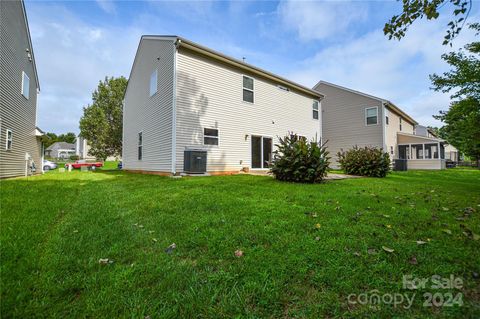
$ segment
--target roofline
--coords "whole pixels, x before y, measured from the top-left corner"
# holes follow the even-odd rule
[[[433,141],[440,142],[446,142],[446,140],[437,138],[433,138],[425,136],[418,135],[407,133],[401,132],[397,132],[397,135],[401,135],[411,137],[419,138]]]
[[[315,89],[318,85],[323,84],[337,88],[356,94],[369,98],[377,100],[383,103],[388,107],[392,109],[404,117],[410,122],[415,125],[418,125],[418,122],[416,121],[410,116],[389,100],[381,98],[368,94],[358,91],[345,87],[331,83],[326,81],[320,80],[314,87]]]
[[[31,40],[30,31],[30,30],[27,17],[25,5],[23,0],[21,0],[23,12],[24,19],[26,26],[27,32],[27,36],[28,40],[31,50],[31,52],[33,67],[36,80],[37,86],[38,91],[40,91],[40,84],[37,71],[34,54],[33,45]]]
[[[156,39],[175,40],[177,47],[183,47],[228,64],[251,72],[255,74],[295,89],[303,93],[305,93],[316,98],[322,99],[326,96],[319,92],[297,83],[287,79],[265,70],[239,60],[189,40],[182,37],[169,35],[143,35],[141,39]]]

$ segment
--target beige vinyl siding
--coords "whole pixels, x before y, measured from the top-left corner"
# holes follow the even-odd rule
[[[37,168],[36,174],[41,173],[41,144],[35,135],[36,122],[37,84],[33,62],[28,60],[26,48],[33,52],[29,42],[27,26],[24,19],[23,4],[19,1],[0,1],[0,26],[1,30],[0,37],[0,177],[25,176],[26,164],[25,157],[26,153],[30,154]],[[22,70],[26,73],[30,79],[29,92],[29,100],[22,95]],[[6,143],[6,129],[11,130],[13,134],[12,149],[7,151],[5,147]]]
[[[211,172],[218,171],[238,171],[244,167],[251,167],[251,135],[257,135],[273,137],[273,144],[277,143],[277,137],[286,135],[289,131],[311,138],[320,138],[320,129],[321,119],[313,121],[312,110],[313,97],[300,94],[291,88],[289,92],[279,89],[275,83],[242,71],[230,66],[204,57],[187,49],[180,48],[177,57],[176,140],[176,172],[183,172],[184,149],[189,148],[202,148],[208,150],[207,170]],[[243,90],[243,74],[254,78],[254,103],[243,102],[242,94]],[[218,128],[219,140],[219,146],[203,146],[203,129],[205,128]]]
[[[346,151],[356,145],[361,146],[368,146],[383,147],[383,133],[382,122],[384,119],[383,110],[381,101],[345,90],[324,83],[320,83],[313,88],[326,96],[322,103],[323,133],[323,140],[327,142],[327,146],[331,156],[332,166],[336,167],[337,153],[342,150]],[[365,114],[365,108],[378,107],[378,125],[366,125]]]
[[[171,172],[172,142],[172,121],[173,117],[172,110],[174,79],[174,55],[175,48],[173,40],[163,40],[141,39],[139,47],[130,78],[124,101],[123,151],[122,160],[125,169],[136,170]],[[151,73],[158,68],[157,91],[154,95],[150,97],[150,83]],[[143,153],[142,160],[138,160],[138,132],[143,133]]]
[[[402,132],[399,128],[400,122],[400,115],[396,113],[392,110],[386,106],[386,114],[389,118],[389,123],[386,127],[386,146],[392,160],[393,159],[398,158],[397,135],[398,132],[413,134],[414,132],[414,124],[410,123],[406,119],[402,117]],[[390,152],[392,146],[393,148],[394,152],[393,156]]]
[[[410,159],[409,161],[408,159],[407,166],[408,170],[417,169],[423,169],[427,170],[434,169],[436,170],[445,168],[444,162],[446,161],[442,160],[435,159],[429,160],[424,160],[420,159],[418,160],[414,160]]]

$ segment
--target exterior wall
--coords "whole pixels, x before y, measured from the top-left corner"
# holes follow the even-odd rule
[[[177,55],[176,114],[176,171],[182,173],[185,148],[202,148],[207,150],[207,172],[237,172],[245,167],[251,168],[251,134],[272,137],[275,145],[278,141],[278,137],[283,137],[289,132],[293,132],[311,139],[316,137],[320,139],[320,130],[321,120],[312,120],[312,105],[314,97],[298,93],[292,88],[287,92],[279,89],[275,83],[244,72],[231,66],[207,58],[181,47]],[[254,77],[254,104],[243,102],[242,94],[243,84],[243,75]],[[217,128],[219,136],[219,146],[203,146],[203,128]]]
[[[142,39],[140,44],[130,77],[124,101],[123,148],[123,167],[128,170],[162,171],[171,172],[172,144],[172,108],[174,81],[175,49],[173,40],[160,40]],[[157,91],[154,95],[150,97],[150,79],[152,72],[158,68]],[[138,132],[143,132],[143,160],[138,160]]]
[[[323,83],[320,83],[313,88],[326,96],[322,103],[323,132],[323,141],[327,141],[327,146],[331,157],[332,167],[337,167],[337,153],[342,150],[346,151],[356,145],[360,147],[367,146],[383,147],[383,129],[382,124],[384,119],[382,103],[380,100],[374,99]],[[365,109],[369,107],[378,107],[378,124],[367,126],[365,122]]]
[[[397,133],[399,132],[411,134],[414,134],[414,129],[415,127],[413,123],[407,122],[407,120],[387,107],[386,108],[386,115],[389,119],[389,125],[386,124],[386,143],[385,141],[387,151],[390,155],[391,160],[398,158],[398,146]],[[402,118],[402,129],[400,132],[400,118]],[[391,153],[393,148],[393,154]]]
[[[30,155],[37,168],[35,173],[41,173],[42,161],[42,149],[41,144],[35,135],[36,125],[37,84],[33,62],[28,60],[26,49],[33,52],[29,42],[28,29],[25,21],[22,1],[0,1],[0,133],[0,178],[6,177],[25,176],[27,163],[25,159],[26,153]],[[22,85],[22,70],[26,73],[30,79],[29,100],[21,94]],[[12,130],[12,150],[6,150],[6,129]]]
[[[445,168],[445,161],[436,159],[430,160],[411,160],[411,159],[407,161],[407,168],[408,170],[415,169],[433,169],[437,170]]]

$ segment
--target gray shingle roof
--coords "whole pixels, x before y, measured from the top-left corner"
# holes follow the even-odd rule
[[[75,150],[75,145],[74,143],[60,142],[55,142],[46,149],[46,150],[63,149],[71,149]]]

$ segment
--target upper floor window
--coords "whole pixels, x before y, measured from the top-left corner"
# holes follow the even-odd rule
[[[138,160],[142,160],[143,156],[143,132],[139,132],[138,135]]]
[[[11,150],[12,148],[12,140],[13,134],[11,130],[7,129],[6,132],[6,150]]]
[[[157,84],[158,84],[157,80],[158,76],[158,72],[156,68],[152,73],[150,79],[150,96],[153,96],[157,91]]]
[[[218,129],[206,128],[204,128],[204,145],[218,145],[218,140],[219,138],[218,133]]]
[[[22,70],[22,92],[21,92],[23,96],[27,99],[29,99],[30,83],[30,81],[28,75],[24,72]]]
[[[251,103],[254,103],[254,79],[250,77],[246,76],[243,76],[243,101]]]
[[[376,107],[370,107],[372,108],[367,108],[365,109],[366,125],[374,125],[378,124],[378,108]]]
[[[390,117],[386,116],[385,121],[386,121],[386,125],[389,125],[389,118]]]
[[[400,116],[399,121],[399,130],[402,131],[402,119]]]
[[[318,120],[319,118],[319,102],[317,101],[313,101],[312,108],[312,113],[313,119]]]

